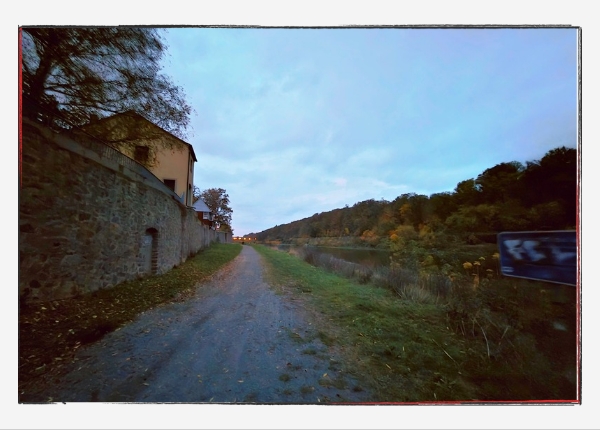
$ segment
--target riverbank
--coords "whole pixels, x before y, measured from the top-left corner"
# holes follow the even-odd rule
[[[363,242],[350,240],[354,238],[344,238],[345,240],[337,241],[338,238],[314,238],[294,240],[290,243],[283,243],[279,241],[270,241],[259,244],[286,251],[308,247],[314,248],[321,253],[325,253],[350,262],[364,265],[371,268],[384,267],[389,267],[391,262],[396,258],[395,254],[399,249],[402,253],[404,248],[394,247],[380,247],[376,248],[365,246]],[[483,256],[489,257],[498,251],[497,245],[488,243],[474,244],[464,244],[451,242],[441,247],[436,248],[430,247],[423,247],[418,244],[408,247],[421,264],[435,265],[439,268],[445,267],[457,271],[462,271],[464,262],[474,261]],[[413,251],[419,250],[418,254]]]
[[[288,253],[257,245],[257,249],[269,264],[273,284],[277,284],[282,294],[288,294],[307,303],[324,338],[343,349],[355,367],[355,372],[367,378],[371,390],[380,402],[491,401],[563,401],[573,403],[577,397],[576,379],[577,363],[575,302],[573,298],[564,303],[557,303],[552,300],[548,284],[516,279],[496,279],[474,288],[472,279],[466,278],[453,284],[445,297],[432,295],[421,282],[387,287],[345,278],[324,269],[315,267]]]
[[[446,328],[444,311],[433,306],[398,301],[392,292],[386,289],[362,285],[310,265],[292,255],[256,244],[255,249],[263,256],[269,268],[269,280],[272,285],[276,285],[280,294],[290,295],[306,303],[322,340],[341,349],[346,356],[352,372],[362,377],[377,402],[427,402],[477,399],[476,387],[470,384],[461,373],[461,368],[443,353],[443,349],[459,359],[464,348],[462,340]]]
[[[263,244],[273,246],[279,245],[302,246],[317,246],[343,248],[360,249],[372,249],[389,250],[388,244],[382,243],[376,247],[372,246],[369,242],[363,240],[359,237],[351,236],[342,236],[338,237],[311,237],[295,238],[284,241],[278,240],[272,240],[261,242]]]

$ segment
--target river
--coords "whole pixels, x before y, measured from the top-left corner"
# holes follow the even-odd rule
[[[386,250],[382,250],[358,248],[343,248],[333,247],[315,246],[317,247],[311,247],[319,252],[329,254],[337,258],[347,261],[371,267],[385,267],[389,266],[391,253]],[[292,248],[299,248],[294,245],[286,245],[282,244],[277,246],[278,249],[288,251]]]

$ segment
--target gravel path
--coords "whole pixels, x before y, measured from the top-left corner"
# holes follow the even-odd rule
[[[166,305],[145,313],[132,323],[106,336],[100,341],[81,350],[63,377],[50,383],[42,381],[36,393],[26,393],[20,397],[22,402],[155,402],[309,404],[340,402],[368,402],[368,395],[351,376],[343,371],[343,364],[330,348],[320,342],[317,331],[306,317],[300,306],[288,298],[274,293],[263,279],[263,267],[259,253],[246,245],[239,256],[198,288],[196,294],[185,302]]]

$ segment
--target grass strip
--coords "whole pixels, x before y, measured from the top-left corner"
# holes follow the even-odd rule
[[[477,400],[477,390],[464,376],[463,362],[467,351],[466,341],[448,328],[446,312],[438,306],[404,301],[388,289],[360,284],[313,266],[291,255],[260,245],[253,246],[263,256],[269,269],[269,280],[280,294],[292,295],[297,299],[302,298],[311,312],[324,343],[337,347],[346,357],[346,366],[373,394],[373,402],[424,402]]]

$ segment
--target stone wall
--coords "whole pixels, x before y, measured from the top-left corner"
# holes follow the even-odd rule
[[[139,164],[102,144],[60,134],[24,118],[22,132],[19,210],[19,294],[25,301],[38,300],[44,301],[66,298],[104,288],[109,288],[125,281],[157,273],[165,273],[214,241],[227,242],[231,239],[202,225],[194,210],[180,203],[177,196],[160,181]]]

